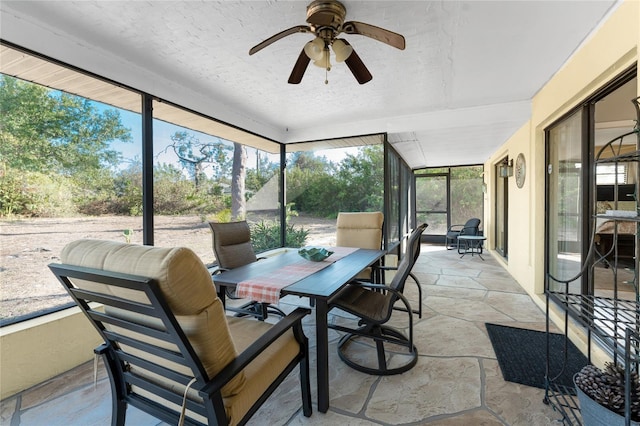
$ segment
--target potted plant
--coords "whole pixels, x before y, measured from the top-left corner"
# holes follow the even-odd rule
[[[574,381],[580,405],[580,409],[583,420],[584,426],[604,426],[625,425],[625,368],[613,363],[606,363],[604,371],[593,365],[584,366],[574,377]],[[637,371],[631,371],[631,425],[640,426],[640,384]]]

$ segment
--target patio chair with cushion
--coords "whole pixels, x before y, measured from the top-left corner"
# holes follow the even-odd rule
[[[246,221],[226,222],[228,223],[209,222],[212,233],[214,254],[219,268],[214,271],[214,274],[246,265],[259,260],[254,251],[251,241],[251,237],[249,225]],[[269,313],[281,316],[285,316],[284,312],[275,306],[265,303],[254,301],[250,301],[238,307],[234,307],[226,305],[226,298],[237,300],[236,293],[226,286],[224,290],[218,289],[218,294],[227,310],[234,312],[239,316],[246,315],[250,315],[262,320],[266,319]]]
[[[447,250],[458,249],[458,236],[463,235],[469,235],[474,236],[479,235],[479,227],[481,220],[477,218],[472,218],[467,221],[464,225],[460,224],[455,225],[451,225],[447,230],[445,238],[445,246]]]
[[[419,251],[421,234],[428,225],[422,224],[413,231],[408,241],[407,255],[403,256],[392,280],[388,285],[365,282],[348,283],[329,303],[329,309],[337,308],[355,316],[358,328],[346,327],[341,320],[329,326],[336,330],[345,332],[338,344],[338,355],[350,367],[368,374],[383,375],[398,374],[409,370],[416,364],[418,353],[413,341],[413,316],[410,304],[403,294],[404,286],[417,257],[415,253]],[[399,300],[402,306],[402,310],[408,313],[408,337],[401,331],[386,324],[391,318],[395,305]],[[368,348],[375,348],[375,355],[364,354]],[[388,362],[393,354],[392,364]],[[386,344],[391,351],[385,349]]]
[[[383,225],[384,217],[381,212],[339,212],[336,224],[336,246],[351,247],[380,250],[382,245]],[[367,268],[357,275],[356,279],[373,281],[372,272],[372,268]]]
[[[97,240],[79,240],[66,245],[61,254],[62,264],[51,264],[50,268],[100,334],[105,342],[94,351],[102,356],[110,378],[112,399],[112,425],[124,425],[127,407],[131,405],[169,424],[208,425],[243,424],[249,419],[288,375],[299,365],[303,414],[311,416],[311,406],[308,359],[308,342],[300,323],[309,310],[300,308],[273,325],[249,318],[226,317],[207,268],[191,250],[186,248],[160,248]]]

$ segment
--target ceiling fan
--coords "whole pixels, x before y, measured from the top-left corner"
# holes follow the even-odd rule
[[[306,22],[310,25],[298,25],[278,33],[263,41],[250,49],[249,55],[253,55],[271,44],[287,36],[297,33],[310,33],[316,36],[314,40],[307,42],[301,52],[296,62],[287,83],[294,84],[300,83],[309,63],[313,59],[315,65],[324,68],[328,72],[331,68],[329,46],[334,51],[336,62],[345,62],[357,81],[361,84],[366,83],[372,79],[372,75],[346,39],[337,38],[341,33],[362,35],[390,45],[401,50],[405,50],[405,40],[402,35],[373,25],[355,21],[344,22],[347,10],[343,4],[335,0],[315,0],[307,6],[307,17]],[[325,85],[329,81],[325,79]]]

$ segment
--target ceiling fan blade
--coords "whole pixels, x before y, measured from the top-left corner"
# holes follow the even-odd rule
[[[253,47],[249,51],[249,56],[254,54],[273,43],[289,35],[297,33],[304,33],[311,32],[311,28],[308,26],[300,25],[288,29],[276,34],[265,40]]]
[[[357,34],[372,38],[376,40],[397,48],[401,50],[405,50],[405,40],[402,35],[376,26],[356,21],[350,21],[343,24],[342,31],[348,34]]]
[[[299,84],[301,81],[311,59],[305,54],[304,48],[300,54],[295,64],[288,81],[289,84]]]
[[[347,58],[345,62],[360,85],[368,82],[372,79],[372,75],[362,61],[355,51],[354,49],[351,54]],[[341,39],[345,44],[350,45],[345,39]]]

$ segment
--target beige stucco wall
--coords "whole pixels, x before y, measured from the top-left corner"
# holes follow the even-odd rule
[[[541,307],[545,307],[544,290],[545,192],[545,178],[546,174],[544,129],[614,78],[637,62],[640,43],[640,0],[625,0],[603,24],[575,53],[565,65],[533,98],[531,119],[508,140],[485,164],[485,182],[491,187],[494,181],[493,171],[495,164],[507,155],[514,160],[520,152],[525,154],[527,165],[527,174],[524,188],[516,188],[515,177],[509,177],[509,188],[508,261],[494,253],[514,277]],[[491,189],[485,207],[485,233],[490,236],[494,230],[492,196]],[[561,323],[560,316],[553,315],[554,322]],[[489,237],[489,247],[495,246]]]
[[[78,308],[71,308],[63,311],[0,328],[0,399],[4,399],[21,391],[43,382],[75,367],[93,358],[93,349],[101,343],[100,336]]]

